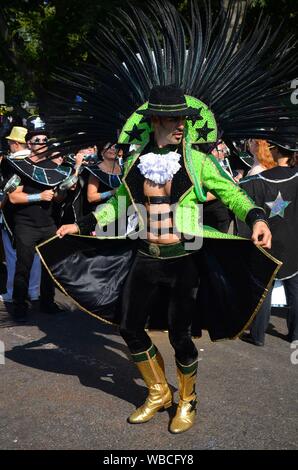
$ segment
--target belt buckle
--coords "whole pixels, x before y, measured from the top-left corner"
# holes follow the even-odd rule
[[[160,256],[160,249],[156,244],[150,243],[149,246],[149,252],[151,256],[156,257]]]

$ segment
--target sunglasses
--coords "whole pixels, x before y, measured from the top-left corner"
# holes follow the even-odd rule
[[[120,146],[121,145],[115,144],[107,144],[103,149],[103,151],[110,150],[110,149],[113,150],[119,150]]]
[[[41,139],[37,138],[33,141],[31,141],[29,142],[33,145],[46,144],[48,143],[48,139]]]

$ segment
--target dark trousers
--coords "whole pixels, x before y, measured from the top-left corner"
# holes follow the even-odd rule
[[[283,281],[287,302],[288,308],[287,323],[289,335],[289,341],[293,341],[298,340],[298,274],[293,277],[289,279]]]
[[[268,327],[270,319],[271,309],[271,302],[273,286],[269,292],[262,305],[254,320],[251,325],[250,333],[254,340],[260,342],[265,342],[265,333]]]
[[[283,283],[287,300],[288,309],[287,320],[289,342],[290,341],[298,340],[298,274],[291,278],[283,280]],[[251,334],[254,340],[263,342],[265,337],[265,333],[268,327],[270,318],[271,308],[271,301],[272,289],[271,289],[251,326]]]
[[[204,203],[203,208],[203,221],[204,225],[207,225],[215,228],[221,232],[228,233],[230,225],[232,218],[231,214],[227,207],[219,200],[214,200]]]
[[[34,227],[25,225],[16,225],[15,232],[16,256],[17,256],[13,292],[13,298],[16,309],[26,310],[26,302],[28,295],[28,288],[31,268],[33,263],[35,253],[35,246],[55,235],[56,231],[56,227],[54,225],[46,227]],[[55,287],[53,282],[45,268],[42,266],[40,297],[42,303],[52,303],[54,299]]]
[[[164,259],[152,258],[138,253],[124,286],[122,306],[122,318],[120,328],[120,333],[126,342],[131,352],[136,353],[147,350],[151,346],[151,341],[145,330],[150,313],[148,307],[153,305],[158,308],[159,304],[168,305],[168,311],[161,311],[160,314],[166,316],[168,322],[169,340],[175,351],[175,356],[180,363],[187,365],[196,360],[198,353],[191,337],[191,326],[192,316],[196,307],[196,291],[198,284],[198,271],[193,254],[178,258]],[[168,293],[168,303],[159,301],[160,297],[153,299],[156,295],[163,296],[163,288]]]

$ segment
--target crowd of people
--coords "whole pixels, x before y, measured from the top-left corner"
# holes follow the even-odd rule
[[[27,317],[28,302],[40,300],[40,309],[49,314],[59,313],[60,308],[54,303],[54,284],[47,272],[42,266],[35,250],[36,245],[54,236],[59,225],[73,222],[113,195],[120,182],[122,167],[118,164],[121,159],[121,150],[111,143],[105,143],[100,150],[95,147],[79,149],[77,153],[66,158],[52,148],[50,139],[44,123],[39,116],[32,116],[28,121],[28,128],[20,126],[13,126],[5,137],[9,149],[7,153],[1,156],[1,167],[2,187],[16,175],[20,178],[18,185],[1,203],[2,217],[2,237],[7,273],[6,292],[1,295],[1,301],[13,304],[13,319],[18,322],[25,322]]]
[[[270,315],[270,294],[275,277],[283,281],[287,292],[289,341],[298,340],[298,257],[296,240],[298,215],[297,116],[288,103],[290,93],[285,84],[298,70],[291,56],[290,39],[286,38],[274,49],[267,23],[257,22],[245,39],[238,2],[231,2],[228,14],[222,12],[215,27],[209,6],[202,15],[196,1],[192,5],[190,24],[169,1],[151,0],[149,11],[129,5],[129,14],[120,8],[117,19],[125,29],[126,35],[115,35],[112,22],[100,27],[100,42],[92,44],[92,50],[101,60],[100,68],[90,63],[82,76],[75,71],[59,77],[64,95],[59,98],[51,130],[59,133],[53,141],[41,116],[31,117],[27,129],[15,125],[6,136],[10,151],[0,162],[4,185],[2,205],[5,257],[9,256],[6,301],[13,301],[13,317],[16,322],[26,322],[29,302],[37,297],[36,283],[40,284],[40,310],[49,314],[59,314],[53,280],[83,310],[109,323],[116,324],[148,389],[147,399],[127,418],[130,424],[144,423],[173,404],[172,392],[166,378],[163,360],[147,329],[156,327],[168,331],[177,370],[179,401],[168,429],[174,434],[185,432],[194,425],[197,401],[196,389],[198,352],[192,338],[207,330],[212,340],[241,338],[257,346],[263,346]],[[250,170],[237,155],[238,139],[245,141],[253,161]],[[41,275],[34,263],[36,249],[42,260]],[[73,155],[66,152],[69,146],[76,147]],[[213,26],[200,33],[205,24]],[[81,96],[78,104],[73,96]]]

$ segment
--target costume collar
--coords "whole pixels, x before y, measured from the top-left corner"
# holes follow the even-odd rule
[[[23,159],[29,156],[31,152],[29,149],[23,149],[16,152],[10,154],[8,158],[15,159]]]
[[[96,178],[104,184],[114,189],[118,188],[121,183],[121,174],[117,174],[109,173],[102,171],[97,165],[89,167],[87,166],[84,168]]]
[[[16,160],[7,158],[8,161],[18,174],[23,175],[27,177],[33,181],[42,185],[49,186],[56,186],[62,182],[66,177],[70,176],[72,169],[61,165],[54,168],[43,168],[35,164],[27,158],[20,160]]]
[[[178,152],[169,151],[166,153],[160,153],[150,152],[139,157],[140,161],[137,166],[144,177],[149,180],[157,184],[164,184],[172,180],[174,175],[178,172],[181,167],[180,162],[181,156]]]

